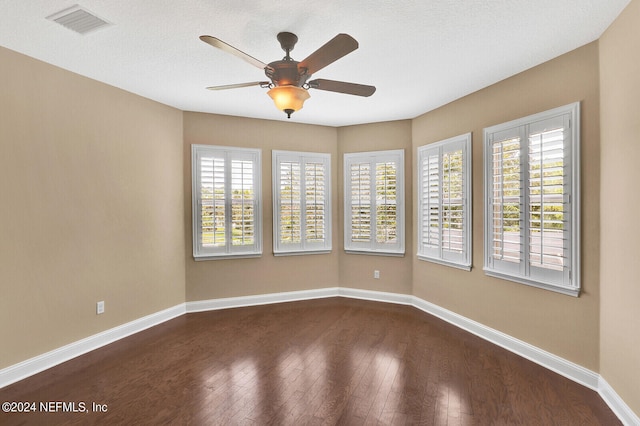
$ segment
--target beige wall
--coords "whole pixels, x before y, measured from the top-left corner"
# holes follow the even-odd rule
[[[601,286],[602,290],[601,313],[601,374],[604,378],[636,413],[640,415],[640,281],[636,268],[640,255],[640,223],[638,219],[640,208],[640,168],[637,163],[640,158],[640,114],[638,106],[640,95],[640,0],[633,0],[600,40],[601,113],[601,167],[602,171],[601,188]]]
[[[411,294],[412,282],[412,275],[411,264],[414,251],[413,242],[412,211],[413,207],[412,198],[412,173],[411,120],[398,121],[343,127],[338,130],[338,145],[339,157],[337,163],[339,170],[338,174],[340,182],[337,202],[340,206],[339,215],[336,219],[340,226],[340,259],[339,280],[340,286],[344,287],[407,294]],[[344,191],[343,158],[345,153],[390,150],[403,149],[405,161],[405,257],[398,257],[352,254],[344,254]],[[380,270],[380,279],[373,279],[374,270]]]
[[[124,323],[184,302],[184,239],[182,165],[182,112],[29,58],[0,47],[0,247],[0,369]],[[106,301],[106,312],[99,316],[95,313],[98,300]]]
[[[334,287],[338,285],[338,254],[340,250],[338,239],[338,206],[336,202],[337,187],[337,130],[333,128],[300,124],[284,121],[273,121],[186,112],[184,116],[184,199],[186,239],[186,293],[188,301],[192,301]],[[191,175],[191,161],[190,152],[192,144],[202,144],[257,148],[262,149],[263,247],[263,256],[249,259],[194,261],[192,254]],[[328,254],[274,257],[272,236],[273,224],[271,163],[272,165],[272,150],[286,150],[330,153],[332,164],[332,187],[333,207],[332,252]]]
[[[558,355],[595,371],[599,369],[599,308],[600,298],[599,275],[599,168],[599,111],[598,46],[596,42],[583,47],[426,114],[413,120],[413,144],[414,154],[417,147],[472,131],[473,172],[473,269],[468,272],[415,259],[413,263],[413,293],[419,297]],[[486,276],[483,271],[483,128],[571,103],[581,100],[582,211],[582,292],[579,298],[564,295]]]

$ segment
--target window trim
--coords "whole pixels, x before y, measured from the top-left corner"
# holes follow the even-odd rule
[[[417,247],[417,258],[423,260],[468,271],[472,269],[472,230],[473,226],[472,221],[472,135],[471,132],[418,147],[417,152],[417,186],[418,190],[417,203],[418,214]],[[422,164],[424,155],[437,150],[438,154],[439,176],[442,176],[443,153],[456,150],[458,146],[462,148],[463,156],[462,177],[463,187],[463,227],[463,252],[461,256],[462,260],[446,259],[443,255],[442,239],[438,248],[439,255],[435,256],[427,253],[422,243],[423,228],[424,224],[423,217],[424,213],[422,199],[423,193]],[[442,232],[441,226],[438,232]]]
[[[262,196],[261,153],[260,149],[224,146],[191,144],[192,190],[192,239],[194,260],[198,261],[261,257],[262,253]],[[211,252],[200,245],[201,225],[201,215],[199,214],[200,196],[198,189],[200,180],[200,168],[198,160],[201,155],[208,153],[223,154],[226,163],[231,161],[231,156],[240,156],[250,158],[254,167],[253,171],[255,199],[254,216],[254,243],[251,249],[233,251],[229,243],[225,243],[225,252]],[[225,198],[225,204],[229,203],[229,199]]]
[[[484,262],[484,270],[486,275],[508,280],[576,297],[580,295],[581,288],[580,265],[580,160],[580,101],[490,127],[484,128],[484,154],[483,158],[484,184],[484,247],[485,251]],[[569,208],[568,214],[570,223],[570,240],[568,261],[570,262],[569,281],[568,285],[563,285],[540,278],[536,279],[526,275],[521,271],[528,259],[524,259],[520,262],[521,268],[514,267],[514,271],[497,270],[491,266],[492,248],[491,243],[492,227],[490,219],[492,215],[492,207],[491,196],[492,192],[491,171],[492,158],[491,135],[498,132],[530,125],[540,121],[559,117],[568,114],[570,122],[570,128],[568,134],[571,140],[565,143],[565,149],[569,149],[571,153],[565,153],[564,160],[568,162],[570,170],[567,175],[571,181],[568,186]],[[526,227],[522,227],[520,238],[526,238]],[[523,162],[521,157],[521,164],[528,169],[529,161]],[[522,189],[526,192],[528,185]]]
[[[404,175],[405,171],[404,164],[404,149],[391,150],[347,153],[345,153],[343,158],[344,210],[344,249],[347,254],[359,254],[403,257],[405,254],[405,196]],[[350,192],[350,165],[357,162],[374,164],[371,170],[375,170],[375,163],[383,161],[395,161],[397,165],[396,174],[396,218],[397,248],[390,248],[375,242],[375,232],[373,226],[371,233],[372,240],[368,247],[362,246],[354,246],[350,239],[352,218],[350,213],[351,200],[349,196]]]
[[[273,211],[273,250],[274,256],[306,255],[315,254],[324,254],[332,252],[332,226],[331,171],[331,154],[327,153],[272,150],[272,177]],[[325,201],[324,205],[325,211],[325,239],[324,243],[311,244],[309,247],[303,237],[298,248],[293,248],[283,249],[279,241],[280,234],[279,230],[280,218],[279,211],[280,193],[278,189],[280,182],[279,165],[283,158],[287,161],[299,161],[301,164],[301,173],[304,173],[304,164],[311,162],[319,162],[325,165]],[[303,212],[305,200],[301,196],[301,212]],[[304,224],[300,223],[302,228],[301,232],[304,232]]]

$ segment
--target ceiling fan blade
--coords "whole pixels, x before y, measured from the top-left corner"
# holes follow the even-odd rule
[[[203,35],[198,37],[204,42],[212,46],[222,50],[235,56],[257,67],[258,68],[263,69],[267,67],[267,65],[261,61],[245,53],[230,45],[215,37],[207,35]]]
[[[258,81],[254,82],[251,82],[234,84],[215,86],[207,87],[208,90],[222,90],[238,88],[254,86],[259,86],[264,87],[268,86],[271,83],[267,81]]]
[[[375,86],[364,85],[339,81],[322,79],[317,79],[308,82],[309,87],[315,89],[335,92],[367,97],[372,95],[376,90]]]
[[[358,43],[354,38],[347,34],[339,34],[322,46],[298,64],[298,69],[306,69],[306,73],[310,75],[323,68],[358,48]]]

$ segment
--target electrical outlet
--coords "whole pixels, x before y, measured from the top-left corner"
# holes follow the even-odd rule
[[[96,305],[96,313],[99,314],[103,314],[105,310],[105,302],[103,301],[98,301]]]
[[[380,271],[378,270],[374,270],[374,279],[380,279]]]

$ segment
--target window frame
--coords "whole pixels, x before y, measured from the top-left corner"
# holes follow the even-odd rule
[[[461,135],[418,147],[417,152],[417,181],[418,194],[417,201],[418,205],[417,258],[422,260],[470,271],[472,266],[472,133]],[[462,253],[456,253],[445,248],[443,244],[444,237],[443,208],[438,208],[437,227],[438,236],[437,247],[429,246],[424,243],[425,225],[425,215],[429,215],[430,211],[425,211],[425,187],[424,173],[428,172],[423,169],[425,157],[437,156],[438,168],[438,205],[442,207],[445,203],[443,191],[444,157],[446,153],[454,152],[462,150],[462,198],[461,202],[463,207],[462,218],[463,227],[462,232]]]
[[[484,128],[484,218],[484,270],[487,275],[572,296],[578,297],[581,289],[580,268],[580,108],[580,102],[570,104],[494,126]],[[528,238],[532,235],[529,217],[531,210],[529,177],[531,166],[529,159],[530,136],[536,134],[528,130],[544,121],[555,120],[564,120],[562,147],[563,163],[562,188],[563,223],[563,240],[562,255],[564,264],[561,274],[548,268],[538,268],[531,265]],[[494,228],[492,221],[494,211],[492,178],[493,180],[493,136],[501,132],[505,135],[510,134],[518,134],[521,142],[519,148],[519,178],[520,184],[518,197],[519,213],[519,251],[521,258],[519,262],[497,261],[493,257],[493,236]]]
[[[273,199],[273,252],[275,256],[318,254],[330,253],[332,249],[332,220],[331,179],[331,153],[325,153],[272,150],[272,177]],[[300,191],[301,239],[300,243],[281,243],[281,221],[280,208],[282,200],[279,189],[281,184],[280,163],[285,162],[298,162],[300,166]],[[306,192],[303,188],[306,182],[305,165],[311,163],[321,163],[324,167],[324,210],[325,214],[324,221],[324,241],[320,243],[310,242],[304,238],[308,225],[304,219],[306,203],[306,197],[301,195]]]
[[[405,220],[404,149],[363,152],[345,153],[343,166],[344,178],[344,249],[347,254],[364,254],[402,257],[405,253]],[[396,166],[396,199],[395,203],[396,217],[396,244],[376,242],[376,234],[377,226],[374,218],[377,217],[375,197],[371,197],[370,242],[352,242],[352,217],[351,212],[352,201],[350,196],[351,192],[350,168],[353,163],[369,164],[370,170],[374,170],[374,176],[370,185],[371,194],[375,194],[375,176],[376,164],[383,162],[394,162]]]
[[[193,256],[195,261],[258,257],[262,256],[262,200],[261,149],[208,145],[199,145],[193,144],[191,148],[192,186],[192,230]],[[215,247],[205,247],[202,243],[202,222],[201,207],[202,201],[200,189],[201,183],[201,164],[199,159],[204,156],[215,156],[219,158],[223,158],[225,178],[224,182],[225,188],[231,188],[232,182],[227,181],[232,174],[231,162],[240,160],[252,162],[252,184],[254,192],[253,207],[253,244],[244,246],[232,245],[232,239],[225,235],[225,246]],[[232,207],[232,191],[225,191],[224,203],[225,207],[225,231],[231,228],[231,217],[227,214]]]

